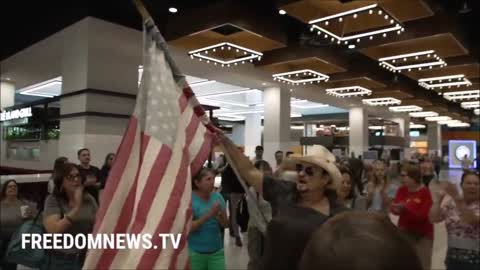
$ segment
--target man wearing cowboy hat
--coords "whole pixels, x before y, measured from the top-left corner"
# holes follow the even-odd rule
[[[263,195],[265,199],[271,203],[273,212],[273,219],[268,223],[262,269],[286,269],[290,270],[296,269],[304,249],[314,230],[332,216],[346,209],[336,201],[335,190],[343,178],[335,164],[335,156],[325,148],[321,146],[315,146],[312,155],[306,156],[291,156],[284,163],[285,168],[295,170],[297,174],[296,182],[277,180],[267,176],[263,177],[262,173],[254,167],[246,156],[241,153],[233,143],[221,133],[218,133],[218,144],[223,148],[229,162],[236,170],[240,178],[255,188],[256,191]]]

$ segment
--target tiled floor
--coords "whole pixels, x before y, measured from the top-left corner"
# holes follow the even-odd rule
[[[247,269],[248,258],[247,245],[247,233],[242,236],[244,247],[237,247],[235,244],[234,238],[229,237],[228,231],[225,234],[225,252],[227,269],[232,270],[236,270]],[[434,233],[434,243],[432,255],[432,269],[438,270],[445,269],[444,260],[446,252],[447,239],[445,225],[444,223],[435,224]],[[446,180],[457,183],[459,184],[461,175],[462,174],[461,170],[443,170],[440,174],[440,180]],[[392,220],[396,223],[397,218],[392,215]]]

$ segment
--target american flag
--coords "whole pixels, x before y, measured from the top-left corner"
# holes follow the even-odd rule
[[[162,247],[161,238],[155,237],[161,233],[182,234],[180,246],[176,251],[170,244],[168,249],[120,249],[89,250],[83,269],[189,269],[187,238],[192,216],[191,205],[191,176],[199,170],[210,153],[214,131],[213,126],[187,84],[184,76],[180,74],[168,52],[166,43],[151,19],[144,23],[144,69],[134,111],[118,151],[115,163],[110,173],[96,219],[94,234],[126,233],[133,234],[149,234],[153,235],[152,244]]]

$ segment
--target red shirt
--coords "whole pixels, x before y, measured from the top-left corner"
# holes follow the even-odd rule
[[[398,227],[406,231],[422,235],[427,237],[433,239],[433,226],[429,220],[429,211],[432,205],[432,200],[430,192],[427,187],[423,187],[419,190],[415,192],[410,192],[406,186],[401,186],[397,192],[393,203],[400,203],[404,204],[404,209],[399,213],[392,212],[399,215]]]

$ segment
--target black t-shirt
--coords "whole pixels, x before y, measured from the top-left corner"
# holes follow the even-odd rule
[[[245,192],[242,186],[239,181],[237,176],[231,166],[228,164],[224,171],[223,171],[221,175],[222,179],[222,183],[221,185],[222,189],[222,193],[245,193]]]
[[[296,183],[265,177],[263,181],[263,195],[266,200],[270,202],[272,206],[273,218],[268,225],[263,258],[263,270],[293,270],[297,269],[300,260],[304,250],[311,236],[316,229],[331,217],[347,209],[336,202],[336,197],[333,190],[326,193],[330,203],[330,216],[327,216],[311,208],[297,206],[299,195],[296,188]]]
[[[96,177],[96,182],[100,182],[100,169],[94,166],[90,166],[88,169],[86,169],[80,166],[77,166],[78,169],[81,177],[82,184],[86,182],[87,176],[92,175]],[[89,187],[85,187],[85,191],[86,191],[94,197],[98,204],[98,190],[96,187],[90,186]]]

